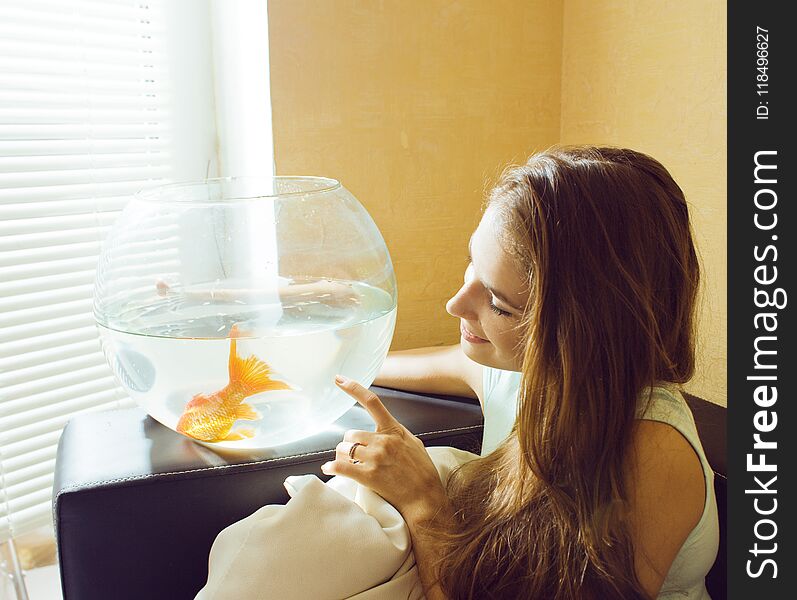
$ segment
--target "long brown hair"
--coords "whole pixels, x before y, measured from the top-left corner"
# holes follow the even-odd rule
[[[496,210],[503,246],[527,275],[530,295],[522,321],[522,374],[515,425],[509,438],[491,454],[462,466],[449,480],[449,493],[456,515],[454,530],[437,531],[443,550],[439,571],[441,585],[452,599],[524,598],[546,600],[628,600],[647,598],[636,576],[628,510],[627,462],[633,426],[644,392],[658,382],[685,383],[694,372],[694,309],[700,274],[684,194],[661,163],[636,151],[605,147],[558,146],[532,156],[525,165],[508,168],[489,196],[486,210]]]

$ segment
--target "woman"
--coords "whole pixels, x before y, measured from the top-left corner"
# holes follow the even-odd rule
[[[448,312],[461,320],[460,345],[390,353],[375,384],[402,389],[477,397],[486,413],[483,456],[460,467],[444,489],[422,443],[392,417],[374,394],[349,379],[337,383],[366,407],[377,422],[376,432],[349,431],[323,472],[347,476],[379,493],[402,513],[410,529],[417,563],[427,599],[494,598],[577,599],[708,598],[703,581],[717,554],[718,527],[712,475],[685,402],[675,386],[689,380],[694,370],[694,312],[699,273],[684,194],[661,164],[646,155],[625,149],[590,147],[554,147],[505,172],[490,196],[481,222],[472,237],[464,284],[447,305]]]

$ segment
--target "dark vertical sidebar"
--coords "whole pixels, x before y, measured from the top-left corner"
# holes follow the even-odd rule
[[[791,3],[770,1],[751,2],[733,1],[728,4],[728,430],[728,597],[732,600],[797,598],[797,541],[792,514],[797,508],[794,495],[797,429],[795,410],[795,333],[793,304],[797,302],[794,273],[797,259],[795,248],[795,183],[796,177],[794,113],[797,109],[794,76],[797,59],[797,30],[786,12]]]

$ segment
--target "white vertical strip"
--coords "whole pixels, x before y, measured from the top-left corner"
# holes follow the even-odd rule
[[[233,3],[220,0],[211,0],[211,10],[213,15],[214,65],[216,97],[216,113],[219,142],[221,174],[225,176],[272,176],[274,172],[274,160],[270,84],[267,2],[263,0],[239,0]],[[232,276],[245,273],[248,278],[257,277],[251,284],[265,290],[273,290],[265,296],[272,302],[277,302],[276,284],[278,275],[276,231],[273,201],[265,200],[255,206],[247,213],[245,223],[233,222],[227,226],[245,232],[239,244],[233,247],[233,255],[227,262],[233,266]]]
[[[211,14],[208,0],[163,0],[164,29],[169,33],[164,38],[165,53],[171,65],[170,74],[173,97],[171,101],[174,108],[171,124],[174,142],[172,148],[174,181],[192,181],[218,175],[218,169],[215,106],[216,91],[213,82],[213,56],[211,34]],[[237,2],[227,2],[234,6]]]
[[[263,0],[237,0],[233,2],[221,0],[211,0],[213,48],[214,82],[216,93],[216,111],[220,153],[221,176],[249,175],[274,175],[274,161],[271,110],[267,1]]]

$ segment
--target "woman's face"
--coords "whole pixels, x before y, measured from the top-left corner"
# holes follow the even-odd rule
[[[518,328],[529,293],[522,273],[516,268],[511,258],[499,245],[498,226],[494,213],[488,209],[470,240],[470,261],[465,272],[464,283],[456,295],[447,302],[446,309],[452,315],[460,318],[460,342],[466,355],[474,361],[483,365],[506,370],[521,371],[523,356],[517,346],[523,334]]]

